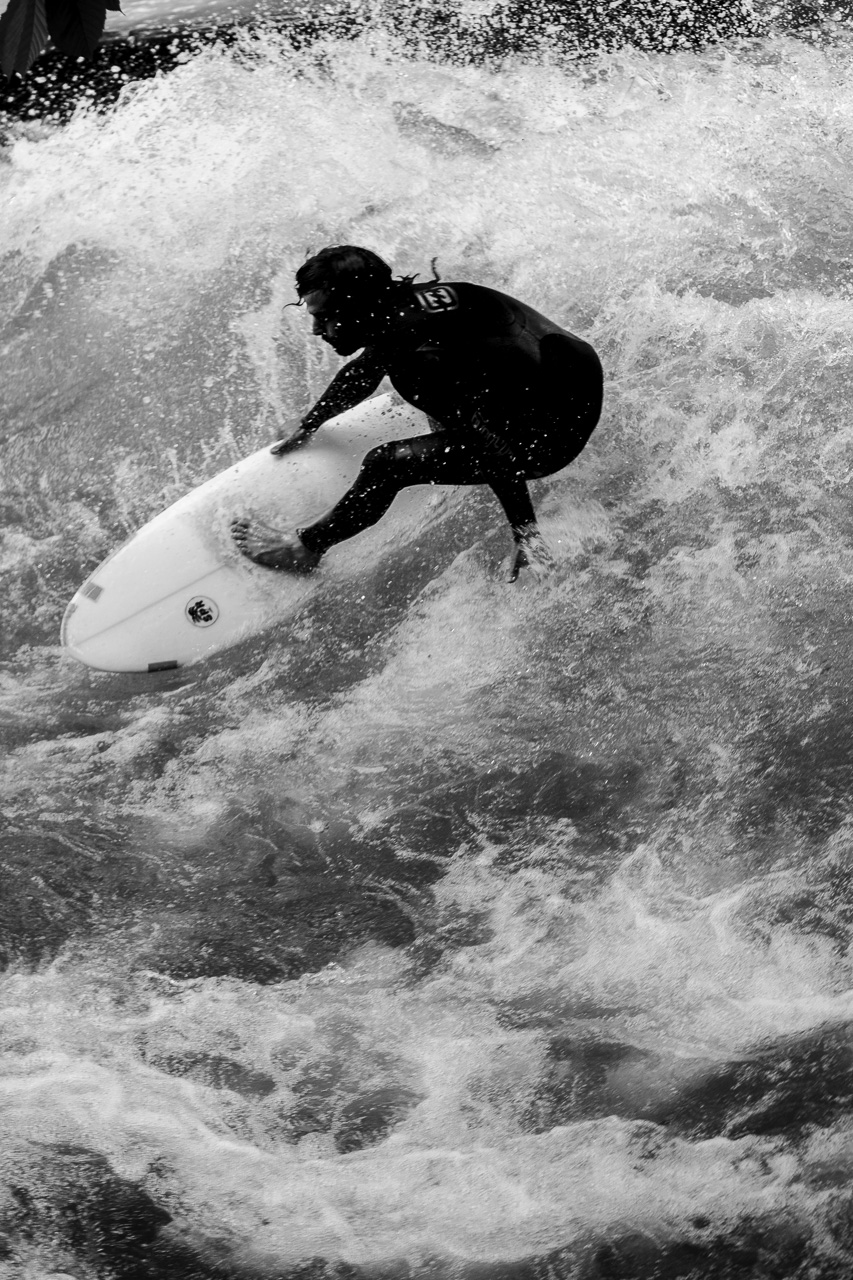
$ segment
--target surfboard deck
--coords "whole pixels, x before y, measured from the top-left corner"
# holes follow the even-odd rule
[[[314,575],[302,577],[257,566],[239,552],[230,534],[231,519],[245,514],[287,531],[312,522],[338,500],[355,479],[365,452],[378,444],[428,431],[428,420],[417,409],[382,394],[323,424],[306,447],[277,457],[267,446],[197,487],[150,521],[98,566],[70,601],[62,622],[61,643],[71,656],[94,669],[118,672],[152,672],[193,664],[285,620],[316,586]],[[346,543],[329,551],[322,564],[346,557]]]

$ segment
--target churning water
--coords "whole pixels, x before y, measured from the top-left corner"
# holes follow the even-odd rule
[[[191,55],[173,74],[130,87],[112,111],[77,114],[65,127],[16,126],[0,159],[0,395],[4,411],[2,664],[3,766],[0,1275],[11,1280],[189,1277],[844,1277],[853,1268],[853,714],[849,701],[853,514],[853,44],[815,46],[780,35],[688,53],[462,66],[400,54],[391,37],[374,34],[297,54],[271,34]],[[603,420],[577,464],[533,489],[558,570],[543,585],[504,583],[508,536],[489,491],[442,490],[403,538],[345,582],[321,579],[293,625],[198,667],[151,677],[95,674],[62,655],[57,628],[67,599],[117,542],[193,485],[276,436],[321,391],[335,367],[292,302],[292,273],[308,251],[342,241],[368,244],[402,271],[474,280],[523,298],[596,344],[608,374]]]

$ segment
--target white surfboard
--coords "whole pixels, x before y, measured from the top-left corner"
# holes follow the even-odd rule
[[[430,428],[423,413],[382,394],[326,423],[305,447],[281,456],[272,455],[268,446],[202,484],[145,525],[95,570],[69,603],[62,623],[61,642],[71,656],[96,669],[119,672],[149,672],[190,665],[286,619],[312,589],[329,562],[346,556],[346,543],[330,550],[316,576],[301,577],[255,565],[237,550],[229,529],[234,516],[256,517],[286,531],[312,522],[338,500],[354,480],[367,450],[388,440],[424,433]]]

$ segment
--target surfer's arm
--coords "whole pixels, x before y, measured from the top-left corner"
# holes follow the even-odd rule
[[[338,373],[320,398],[301,421],[301,432],[309,436],[331,418],[359,404],[378,388],[385,374],[385,369],[371,352],[365,351],[358,357],[344,366]]]
[[[358,405],[378,388],[385,374],[384,366],[372,353],[366,350],[358,357],[344,366],[336,375],[325,391],[309,412],[302,418],[294,434],[290,437],[272,446],[271,453],[278,454],[288,452],[306,443],[313,433],[328,420]]]
[[[359,404],[378,388],[385,374],[385,370],[380,363],[365,352],[342,368],[310,411],[302,420],[301,430],[310,435],[331,418]]]

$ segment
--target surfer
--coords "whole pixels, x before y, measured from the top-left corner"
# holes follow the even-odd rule
[[[415,284],[413,276],[393,280],[390,266],[367,248],[332,245],[308,259],[296,272],[296,292],[313,320],[313,332],[344,358],[361,353],[344,365],[290,438],[271,447],[280,455],[304,445],[324,422],[370,397],[386,376],[401,397],[428,415],[432,433],[380,445],[367,453],[354,484],[328,512],[311,524],[288,533],[241,517],[232,521],[232,534],[241,551],[259,565],[299,573],[311,572],[328,549],[380,520],[400,490],[412,485],[488,485],[500,502],[515,539],[509,581],[528,565],[538,575],[550,566],[550,556],[539,531],[527,481],[556,473],[576,458],[587,442],[601,413],[603,376],[599,358],[591,346],[525,304],[491,288],[463,282]]]

